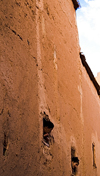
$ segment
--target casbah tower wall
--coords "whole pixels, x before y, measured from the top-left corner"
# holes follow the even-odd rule
[[[0,121],[0,176],[47,176],[70,176],[72,172],[71,163],[71,157],[72,153],[79,158],[79,163],[77,176],[99,176],[100,170],[100,131],[99,127],[100,121],[100,100],[94,85],[80,59],[80,50],[77,27],[76,20],[76,14],[75,10],[77,6],[77,0],[52,0],[54,1],[46,0],[2,0],[0,3],[1,12],[0,13],[1,18],[0,25],[0,39],[1,37],[0,49]],[[44,127],[43,118],[47,118],[53,123],[54,127],[51,133],[49,145],[45,145],[43,138],[43,133]]]
[[[0,175],[3,176],[15,176],[32,175],[32,171],[34,167],[34,176],[37,172],[38,163],[39,159],[37,158],[38,148],[39,132],[38,109],[38,81],[37,68],[37,64],[36,57],[37,59],[36,38],[36,21],[35,16],[36,10],[36,6],[34,1],[29,1],[5,0],[0,2],[0,37]]]

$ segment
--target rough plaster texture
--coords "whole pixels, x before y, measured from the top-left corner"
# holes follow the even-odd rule
[[[0,3],[1,12],[0,13],[1,18],[0,23],[0,38],[1,36],[0,50],[0,112],[0,176],[33,176],[38,176],[67,176],[71,175],[71,147],[74,147],[76,151],[76,156],[79,156],[80,163],[77,176],[99,176],[100,170],[100,131],[99,127],[100,121],[100,100],[93,84],[81,63],[79,56],[80,49],[79,45],[75,10],[71,0],[55,0],[51,2],[50,0],[9,0],[2,0]],[[44,112],[48,115],[54,126],[51,143],[49,148],[42,143],[43,133],[43,116]],[[92,143],[95,143],[96,163],[97,168],[93,168],[93,160]],[[4,134],[8,136],[7,150],[5,156],[3,153]]]
[[[39,134],[38,128],[39,124],[38,115],[38,102],[37,98],[38,94],[37,73],[36,48],[36,32],[35,25],[36,27],[35,16],[35,1],[22,1],[6,0],[4,1],[0,1],[0,10],[1,8],[0,15],[1,18],[0,23],[0,56],[0,157],[0,175],[10,176],[8,175],[15,176],[32,175],[33,167],[35,176],[38,172],[37,168],[39,160],[37,155],[34,153],[38,153],[38,141],[39,137],[38,132]],[[6,156],[3,156],[3,150],[4,132],[8,137],[8,143]]]

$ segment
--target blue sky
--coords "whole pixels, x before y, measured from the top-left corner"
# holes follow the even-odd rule
[[[77,23],[79,35],[79,39],[81,50],[81,52],[83,52],[86,58],[86,60],[90,67],[95,77],[96,77],[98,72],[100,72],[100,0],[79,0],[79,2],[81,6],[76,12],[77,19]]]
[[[84,1],[86,0],[81,0],[79,1],[81,6],[86,6],[88,4]]]

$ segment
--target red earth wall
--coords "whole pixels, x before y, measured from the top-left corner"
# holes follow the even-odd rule
[[[1,39],[0,48],[0,101],[0,167],[0,175],[5,176],[33,176],[31,175],[38,176],[67,176],[71,175],[71,147],[75,148],[75,155],[79,157],[80,163],[78,169],[78,176],[99,176],[100,170],[100,130],[99,126],[100,122],[100,100],[95,88],[81,62],[79,54],[80,50],[79,44],[75,10],[71,0],[58,0],[51,1],[49,0],[14,0],[6,1],[2,0],[0,3],[1,12],[0,13],[1,18],[0,25],[0,35]],[[52,132],[53,139],[49,147],[43,144],[42,140],[43,136],[43,117],[44,111],[48,116],[55,126]],[[96,169],[93,165],[93,157],[92,144],[95,144],[95,155]],[[3,151],[5,134],[7,139],[7,150],[4,156]]]

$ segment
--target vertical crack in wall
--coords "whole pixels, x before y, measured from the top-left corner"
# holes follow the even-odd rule
[[[6,153],[8,146],[8,137],[6,133],[4,131],[4,136],[3,149],[3,154],[5,157]]]

